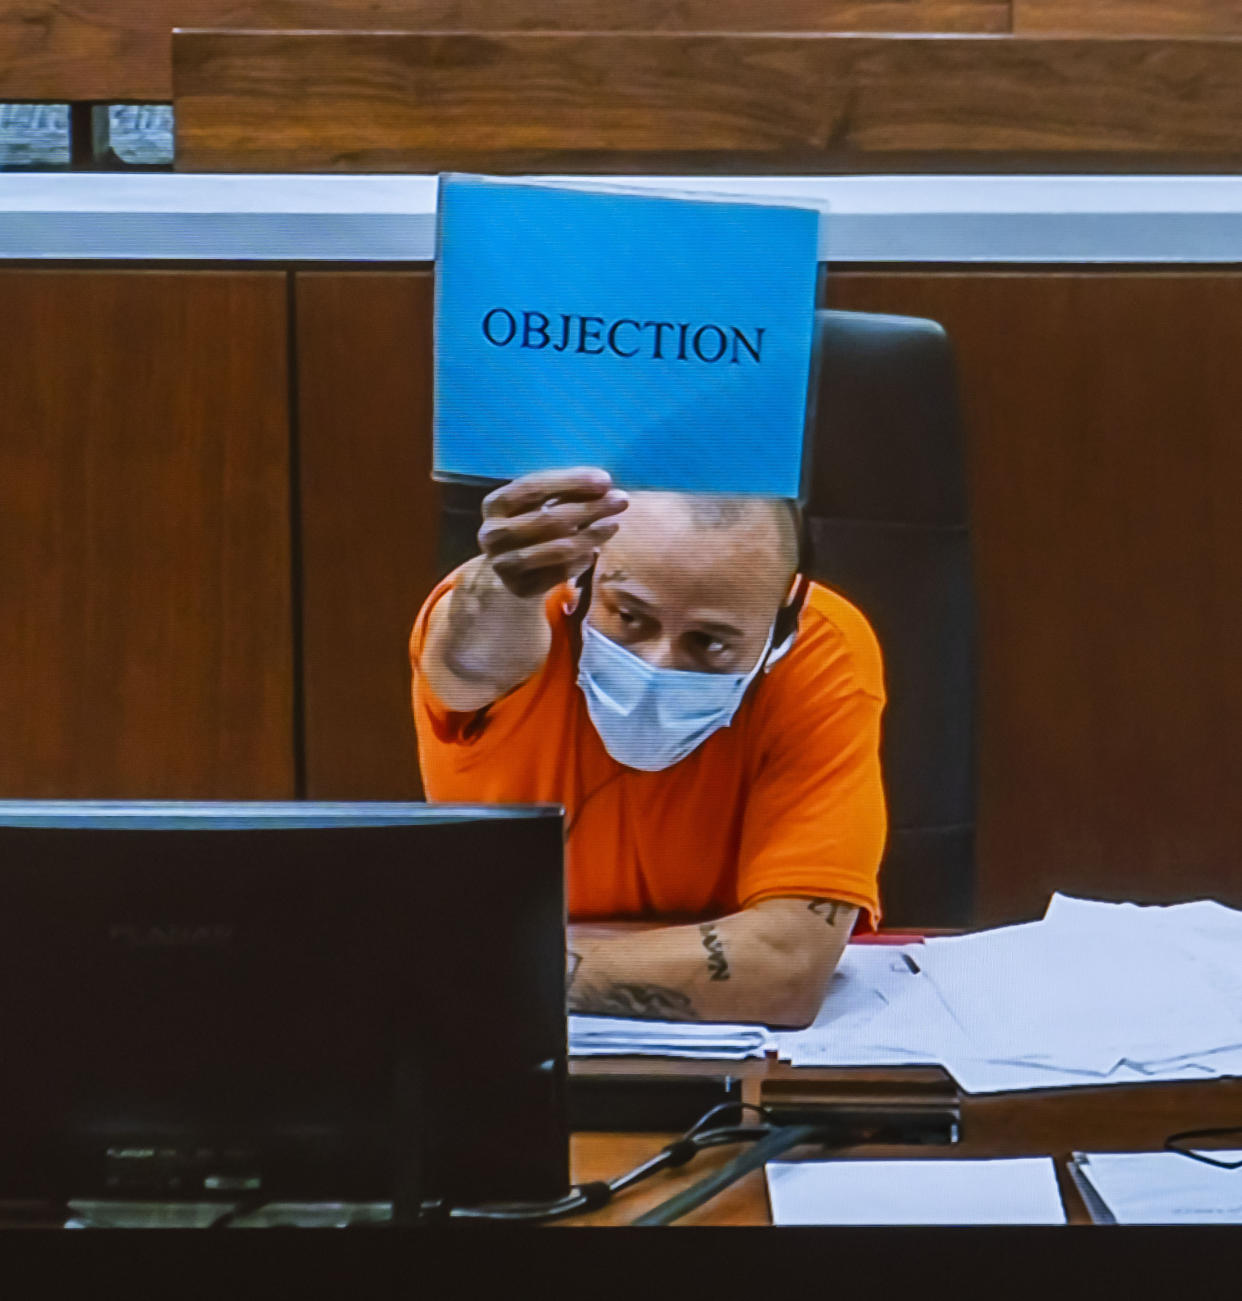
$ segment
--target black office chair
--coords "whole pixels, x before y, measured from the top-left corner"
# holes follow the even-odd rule
[[[924,319],[822,310],[816,314],[817,398],[805,504],[804,571],[854,601],[872,623],[883,651],[888,700],[881,747],[891,829],[879,879],[886,926],[957,927],[972,923],[974,888],[974,608],[962,441],[950,344],[941,326]],[[440,562],[444,573],[477,552],[478,507],[487,488],[443,485]]]
[[[817,312],[818,386],[805,508],[807,543],[806,573],[854,601],[872,623],[884,656],[888,700],[882,742],[882,761],[891,829],[879,881],[886,926],[964,927],[973,921],[975,790],[974,758],[975,618],[963,446],[951,349],[943,328],[926,319],[836,311]]]

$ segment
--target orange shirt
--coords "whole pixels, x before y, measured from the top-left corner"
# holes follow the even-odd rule
[[[557,588],[546,599],[552,646],[541,670],[479,715],[449,711],[434,697],[417,668],[430,610],[456,580],[454,572],[437,585],[418,615],[410,641],[413,706],[423,780],[428,800],[443,802],[561,804],[565,808],[568,909],[571,918],[722,915],[777,896],[831,897],[860,907],[858,930],[874,929],[880,918],[877,875],[887,824],[878,753],[884,692],[880,650],[871,628],[858,610],[830,589],[811,583],[792,648],[750,687],[729,727],[718,730],[686,758],[659,772],[625,768],[607,753],[590,720],[576,677],[580,635],[567,616],[570,587]]]

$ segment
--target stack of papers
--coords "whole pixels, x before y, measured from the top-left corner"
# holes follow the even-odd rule
[[[1095,1219],[1122,1224],[1153,1224],[1198,1223],[1242,1224],[1242,1170],[1219,1169],[1174,1152],[1146,1153],[1075,1154],[1070,1169]],[[1242,1151],[1211,1151],[1210,1156],[1225,1161],[1242,1161]]]
[[[980,1160],[845,1160],[833,1162],[770,1163],[765,1167],[773,1222],[777,1225],[930,1225],[1065,1224],[1065,1218],[1051,1158]]]
[[[1209,900],[1158,908],[1055,897],[1041,921],[894,949],[849,948],[814,1026],[803,1032],[776,1036],[779,1054],[795,1066],[938,1064],[948,1070],[962,1088],[971,1093],[1242,1075],[1242,914]]]
[[[764,1056],[774,1044],[772,1032],[762,1025],[660,1021],[580,1015],[569,1015],[569,1055],[581,1057],[609,1055],[649,1055],[734,1060]]]

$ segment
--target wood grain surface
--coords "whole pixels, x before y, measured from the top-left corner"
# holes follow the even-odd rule
[[[174,27],[451,30],[551,29],[556,30],[637,30],[898,31],[996,32],[1009,30],[1010,0],[765,0],[761,5],[749,0],[1,0],[0,5],[0,100],[170,101],[172,97],[170,34]]]
[[[1242,276],[1235,272],[830,273],[829,302],[834,307],[925,316],[943,323],[955,345],[966,428],[979,627],[978,882],[976,925],[1040,916],[1053,889],[1121,900],[1164,902],[1207,896],[1242,907],[1242,823],[1235,811],[1242,773],[1242,520],[1235,501],[1242,474],[1238,413],[1242,408]]]
[[[435,582],[439,511],[437,488],[431,481],[432,279],[430,273],[300,272],[295,275],[298,366],[297,370],[304,707],[307,796],[322,799],[422,799],[409,694],[408,638],[417,610]]]
[[[0,796],[42,798],[283,798],[294,793],[285,296],[285,277],[279,272],[202,272],[2,270],[0,276],[0,709]]]
[[[1107,35],[1210,36],[1242,35],[1242,0],[1012,0],[1012,30],[1018,33],[1065,33]]]
[[[1193,36],[1242,35],[1242,4],[1237,0],[770,0],[759,6],[748,0],[469,0],[8,0],[0,6],[0,100],[166,102],[172,99],[171,32],[174,27],[254,29],[664,31],[903,32]]]
[[[1242,41],[982,36],[741,35],[528,33],[472,34],[180,31],[173,40],[177,168],[188,171],[638,171],[817,172],[887,170],[1220,170],[1242,166]]]

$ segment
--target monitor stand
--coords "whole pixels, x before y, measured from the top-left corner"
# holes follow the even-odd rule
[[[299,1227],[314,1228],[380,1226],[415,1227],[433,1223],[445,1213],[440,1202],[424,1203],[425,1167],[423,1132],[426,1092],[422,1068],[409,1047],[399,1055],[394,1068],[392,1104],[393,1201],[384,1203],[257,1201],[258,1193],[239,1200],[179,1201],[72,1198],[60,1206],[66,1213],[65,1228],[124,1228]]]

